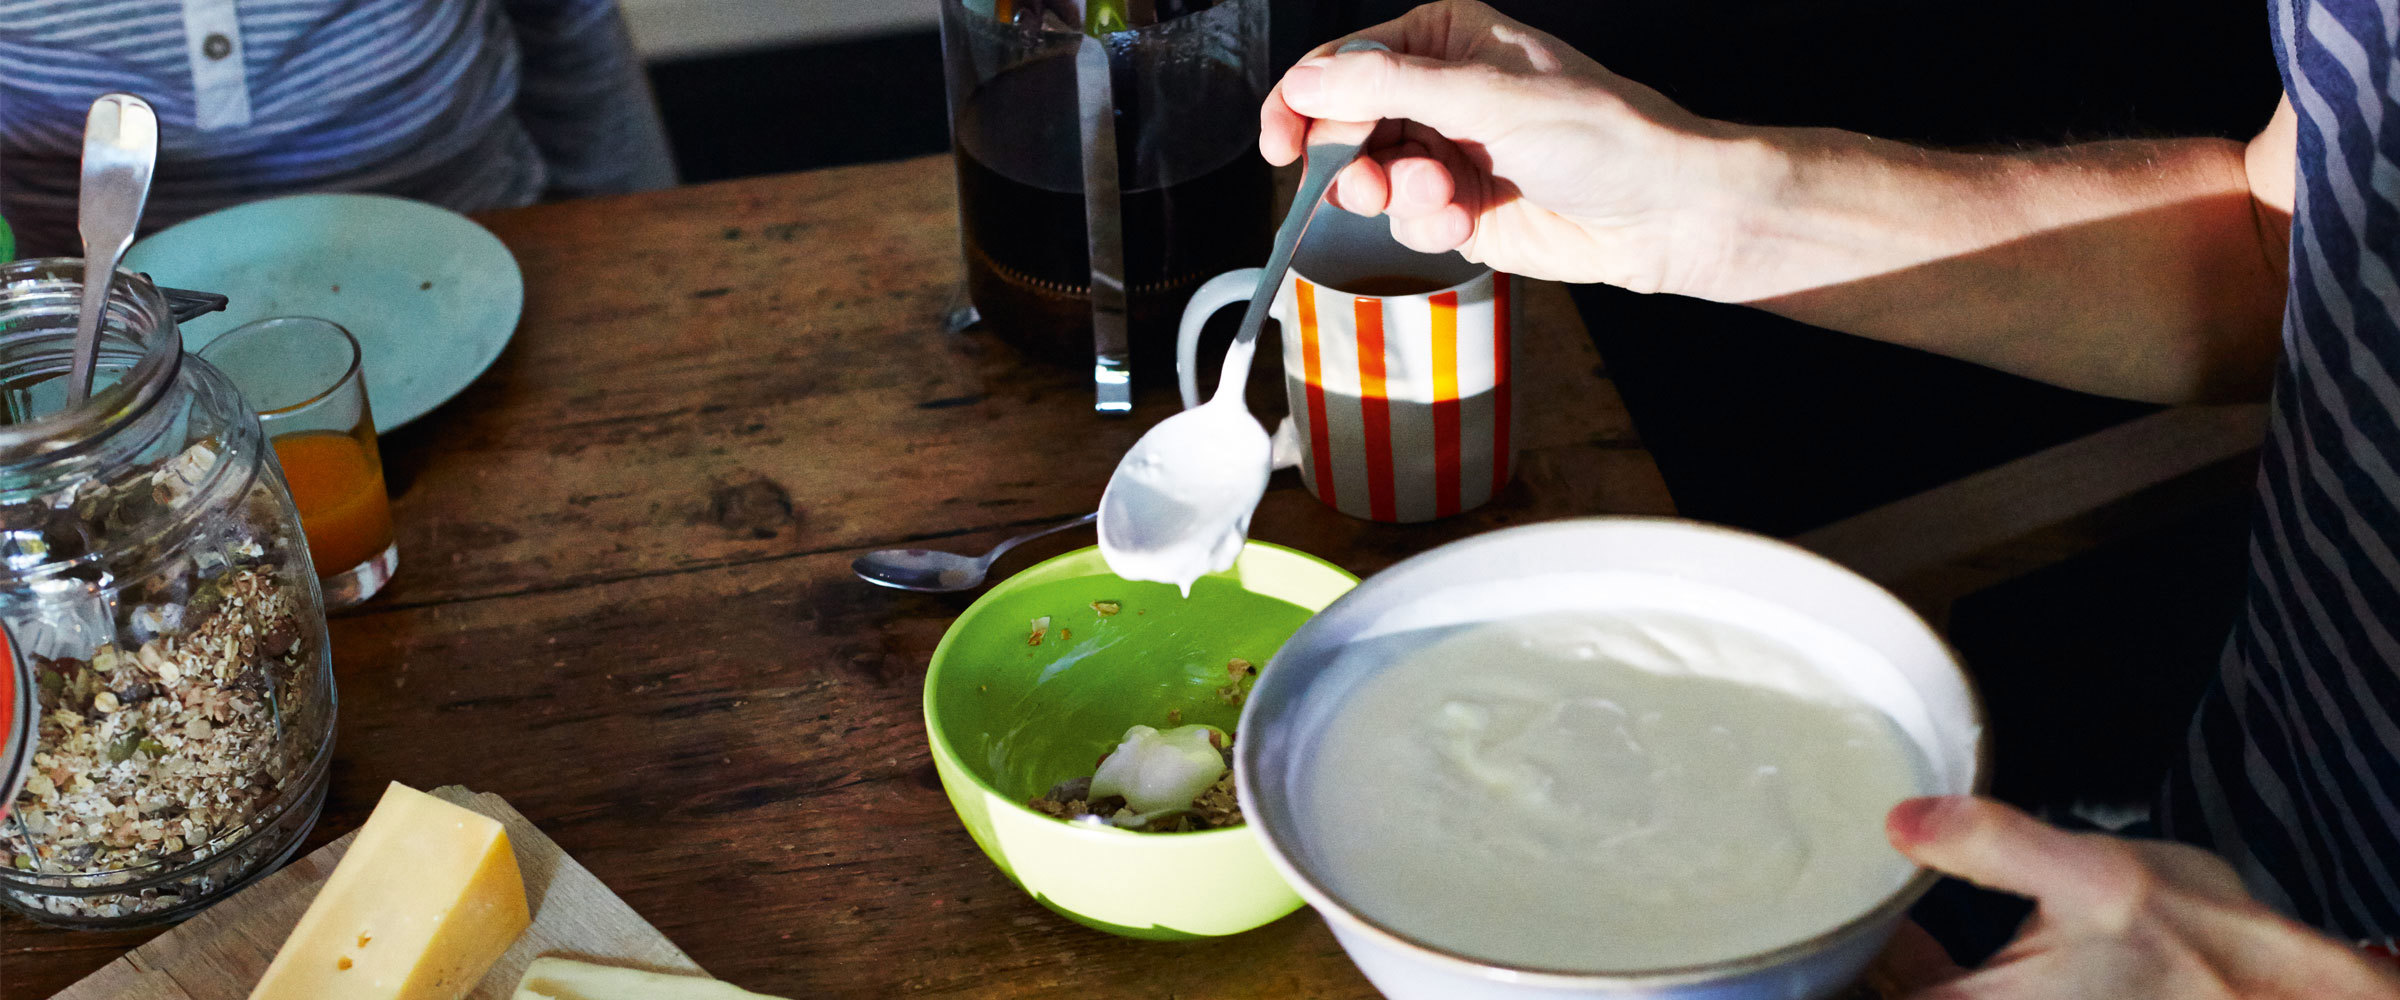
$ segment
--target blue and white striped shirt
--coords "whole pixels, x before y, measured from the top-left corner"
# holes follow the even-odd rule
[[[2243,611],[2222,658],[2220,677],[2194,721],[2183,765],[2169,782],[2161,815],[2169,833],[2225,853],[2261,898],[2300,919],[2347,938],[2385,940],[2400,934],[2400,282],[2400,4],[2392,0],[2273,0],[2274,41],[2289,97],[2298,115],[2298,172],[2284,341],[2250,544],[2251,580]]]
[[[155,106],[161,121],[160,162],[144,227],[148,230],[256,197],[300,191],[371,191],[411,197],[466,211],[527,204],[546,192],[575,195],[649,189],[674,183],[662,132],[614,0],[0,0],[0,214],[16,227],[24,254],[78,253],[73,221],[83,122],[92,99],[111,90],[137,94]]]

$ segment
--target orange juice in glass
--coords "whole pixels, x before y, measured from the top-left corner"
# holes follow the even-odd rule
[[[340,326],[321,319],[290,317],[259,320],[221,335],[199,349],[198,356],[224,371],[256,410],[301,517],[302,525],[328,608],[346,607],[368,599],[388,582],[398,563],[395,534],[356,340]]]

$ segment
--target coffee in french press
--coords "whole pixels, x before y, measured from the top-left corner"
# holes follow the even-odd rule
[[[1272,181],[1256,151],[1257,109],[1265,88],[1266,4],[1261,0],[1135,6],[1124,30],[1084,32],[1069,18],[1081,12],[1086,29],[1126,24],[1123,0],[1084,10],[1002,0],[945,0],[944,35],[968,293],[982,320],[995,334],[1034,356],[1078,367],[1094,360],[1096,338],[1105,356],[1109,330],[1095,330],[1094,286],[1103,287],[1100,323],[1108,323],[1111,272],[1122,286],[1122,321],[1133,377],[1146,385],[1172,382],[1176,322],[1191,291],[1211,275],[1263,259],[1269,242]],[[1101,142],[1114,144],[1116,199],[1102,205],[1087,197],[1095,133],[1087,111],[1096,85],[1108,102]],[[1094,42],[1106,53],[1106,80],[1092,80]]]

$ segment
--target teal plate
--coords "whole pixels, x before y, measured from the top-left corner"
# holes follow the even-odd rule
[[[169,286],[221,293],[230,299],[227,309],[182,325],[186,348],[193,351],[237,325],[272,316],[313,316],[347,327],[361,345],[369,397],[380,434],[423,416],[464,389],[497,359],[513,334],[523,306],[523,277],[510,251],[495,236],[464,216],[426,203],[379,195],[308,194],[254,202],[189,220],[143,239],[131,249],[123,266]]]

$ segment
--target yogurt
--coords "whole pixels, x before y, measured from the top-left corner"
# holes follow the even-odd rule
[[[1864,914],[1911,877],[1915,869],[1885,841],[1883,819],[1890,806],[1932,784],[1920,753],[1887,714],[1853,697],[1802,649],[1739,624],[1657,607],[1550,613],[1456,627],[1367,674],[1330,718],[1303,773],[1298,820],[1327,887],[1355,911],[1425,943],[1491,962],[1580,973],[1657,970],[1737,958],[1807,939]]]
[[[1175,414],[1147,431],[1121,459],[1108,484],[1099,508],[1098,537],[1100,552],[1112,572],[1125,579],[1174,583],[1187,598],[1193,583],[1202,576],[1231,568],[1243,550],[1251,517],[1265,491],[1272,468],[1271,437],[1243,405],[1238,386],[1206,404]],[[1226,363],[1228,370],[1246,371],[1255,342],[1231,347]]]

